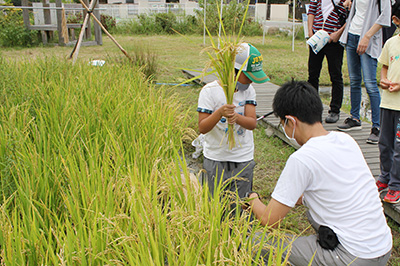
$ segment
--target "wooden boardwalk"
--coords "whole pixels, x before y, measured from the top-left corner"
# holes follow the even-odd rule
[[[363,122],[363,126],[362,130],[348,132],[356,141],[360,147],[364,155],[366,161],[376,180],[380,173],[379,150],[377,145],[366,144],[366,140],[370,133],[371,128],[370,124]],[[252,84],[256,91],[257,103],[256,113],[258,118],[272,110],[272,104],[273,98],[279,86],[269,82],[262,84],[258,84],[252,83]],[[285,136],[279,129],[279,118],[277,118],[273,115],[272,115],[260,120],[262,124],[266,127],[268,136],[274,134],[289,144]],[[383,202],[385,213],[391,218],[400,224],[400,203],[396,204],[391,204]],[[325,129],[329,131],[335,131],[338,124],[344,121],[345,118],[350,115],[341,111],[339,121],[338,123],[330,124],[323,122]],[[202,80],[196,80],[196,82],[203,85],[204,84],[218,79],[213,75],[202,77]],[[201,71],[200,69],[199,72],[191,71],[184,71],[184,74],[191,78],[195,77],[200,75]],[[324,105],[323,120],[328,114],[329,106]]]

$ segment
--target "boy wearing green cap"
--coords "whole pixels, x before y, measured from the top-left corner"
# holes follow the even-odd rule
[[[257,122],[256,117],[256,95],[255,90],[251,83],[263,83],[270,80],[262,70],[262,55],[255,47],[247,43],[242,43],[239,48],[235,60],[235,66],[236,74],[239,74],[239,69],[243,66],[242,71],[239,75],[235,93],[233,99],[233,104],[227,104],[224,92],[218,80],[206,84],[202,89],[199,97],[197,110],[199,114],[199,120],[198,124],[200,133],[204,134],[204,145],[203,150],[204,158],[203,167],[207,173],[207,181],[211,196],[214,194],[214,185],[220,183],[227,184],[225,189],[232,192],[237,193],[240,198],[244,197],[247,191],[251,191],[253,182],[253,171],[255,164],[253,159],[254,153],[253,130],[256,126]],[[235,137],[237,145],[231,150],[227,141],[227,136],[228,124],[234,124]]]

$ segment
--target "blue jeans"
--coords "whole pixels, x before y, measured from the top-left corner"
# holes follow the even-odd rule
[[[380,93],[377,84],[376,74],[377,68],[377,60],[365,53],[361,55],[357,54],[357,49],[360,38],[360,36],[349,33],[346,48],[348,69],[350,78],[351,98],[351,116],[356,119],[360,119],[360,110],[362,90],[361,85],[363,75],[364,84],[370,100],[372,116],[372,126],[380,128],[380,111],[379,107],[380,103]]]

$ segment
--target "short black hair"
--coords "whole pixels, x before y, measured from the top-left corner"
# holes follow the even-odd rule
[[[275,115],[283,120],[284,120],[286,115],[291,115],[297,117],[301,121],[310,125],[314,124],[318,122],[322,122],[323,105],[317,91],[310,83],[303,81],[292,81],[286,83],[279,88],[276,93],[274,97],[273,104],[273,110]]]
[[[396,0],[396,2],[392,7],[392,16],[395,16],[400,19],[400,1],[398,0]]]

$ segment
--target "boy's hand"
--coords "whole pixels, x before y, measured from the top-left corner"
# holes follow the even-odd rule
[[[235,105],[231,104],[226,104],[219,108],[221,116],[223,116],[229,119],[230,117],[234,116],[235,112]]]
[[[350,0],[346,0],[343,4],[344,7],[349,9],[350,7],[351,9],[352,1]]]
[[[392,82],[391,81],[390,86],[388,89],[390,92],[395,92],[400,91],[400,82]]]
[[[228,124],[235,124],[238,118],[238,115],[235,111],[231,117],[228,117]]]
[[[389,86],[390,88],[391,82],[387,79],[381,79],[380,84],[382,89],[389,89]]]

